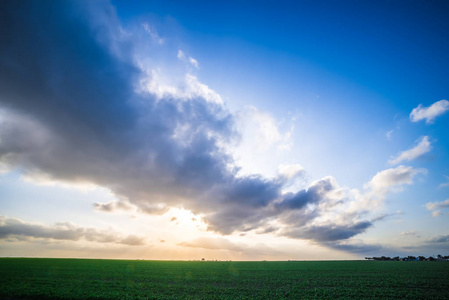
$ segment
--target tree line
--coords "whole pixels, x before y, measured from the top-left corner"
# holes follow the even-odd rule
[[[426,256],[414,256],[398,257],[400,256],[392,257],[385,256],[377,257],[366,257],[364,258],[368,260],[381,261],[449,261],[449,255],[445,256],[438,254],[435,258],[435,256],[424,257]]]

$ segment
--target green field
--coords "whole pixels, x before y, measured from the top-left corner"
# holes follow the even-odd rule
[[[282,298],[301,299],[362,298],[395,299],[403,298],[414,299],[449,299],[449,262],[402,262],[356,261],[252,262],[206,262],[107,260],[69,259],[4,258],[0,258],[0,299],[12,298],[105,299],[249,299],[277,299]]]

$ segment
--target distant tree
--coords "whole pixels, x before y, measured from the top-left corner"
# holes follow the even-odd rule
[[[439,253],[436,257],[434,256],[430,256],[427,258],[424,256],[414,256],[410,255],[405,257],[401,257],[397,256],[392,258],[390,257],[384,256],[378,257],[372,256],[374,257],[365,257],[366,260],[383,261],[440,261],[449,260],[449,256],[444,256],[440,254]]]

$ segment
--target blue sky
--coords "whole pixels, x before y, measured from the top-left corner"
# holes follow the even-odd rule
[[[449,252],[449,161],[448,150],[449,106],[448,5],[443,1],[257,1],[212,2],[208,1],[92,1],[60,2],[7,1],[2,3],[0,62],[0,252],[2,256],[104,257],[111,258],[192,259],[204,256],[215,259],[352,259],[372,255],[434,255]]]

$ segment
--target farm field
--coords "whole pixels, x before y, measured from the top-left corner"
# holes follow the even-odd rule
[[[284,298],[299,299],[329,299],[333,298],[372,299],[449,299],[449,262],[393,262],[371,261],[302,261],[280,262],[169,261],[115,260],[79,259],[11,258],[0,258],[0,298],[55,299],[207,299],[280,299]]]

